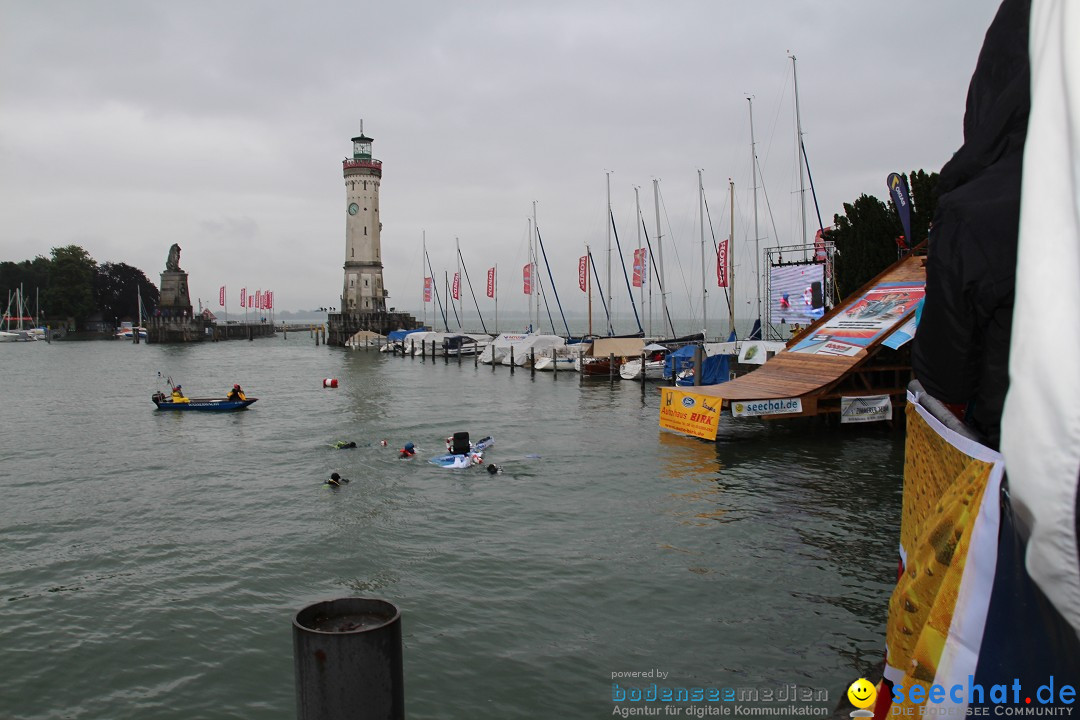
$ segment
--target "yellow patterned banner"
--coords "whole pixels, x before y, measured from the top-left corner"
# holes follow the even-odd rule
[[[721,399],[683,391],[676,388],[661,388],[661,405],[659,417],[659,427],[708,440],[715,440],[720,414]]]
[[[977,645],[993,572],[982,559],[996,555],[996,503],[1001,474],[1000,456],[986,448],[951,432],[910,401],[907,407],[907,432],[900,542],[903,570],[889,604],[886,676],[895,684],[909,689],[913,683],[947,685],[975,670],[969,649]],[[918,713],[910,697],[904,697],[903,712],[894,706],[891,713]],[[981,558],[972,566],[973,558]]]

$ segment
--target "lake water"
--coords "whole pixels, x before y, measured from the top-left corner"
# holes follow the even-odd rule
[[[657,387],[592,381],[582,386],[574,373],[536,374],[317,347],[305,332],[287,338],[170,347],[101,341],[0,345],[0,459],[0,718],[294,718],[291,618],[298,609],[317,600],[353,595],[385,597],[403,612],[406,708],[409,718],[584,718],[612,716],[613,681],[641,685],[659,680],[612,680],[612,673],[661,670],[667,685],[691,687],[807,687],[827,691],[830,709],[852,681],[882,658],[887,601],[895,575],[903,448],[900,430],[775,424],[723,418],[720,441],[709,443],[659,431]],[[163,386],[159,372],[181,382],[189,396],[222,396],[235,381],[259,401],[247,412],[218,415],[156,412],[149,395]],[[504,467],[503,474],[438,468],[424,460],[444,451],[443,438],[458,430],[497,438],[486,459]],[[400,461],[395,450],[408,441],[418,444],[419,457]],[[321,484],[335,470],[352,482],[337,491]],[[330,448],[336,440],[355,440],[354,451]],[[322,389],[322,378],[338,378],[339,389]]]

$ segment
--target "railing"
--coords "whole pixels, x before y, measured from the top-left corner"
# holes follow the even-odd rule
[[[370,159],[352,159],[346,158],[343,162],[343,169],[347,169],[362,168],[378,170],[381,174],[381,167],[382,163],[380,160]]]

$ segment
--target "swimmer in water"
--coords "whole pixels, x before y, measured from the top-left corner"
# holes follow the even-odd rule
[[[332,487],[339,487],[350,482],[348,478],[342,478],[337,472],[333,472],[325,484]]]
[[[496,464],[491,464],[487,466],[487,472],[492,475],[498,474],[502,472],[502,467]]]
[[[416,455],[415,445],[411,442],[407,442],[399,452],[399,458],[403,459],[407,459],[412,457]]]
[[[333,445],[338,449],[353,449],[357,447],[356,441],[346,441],[340,440]]]

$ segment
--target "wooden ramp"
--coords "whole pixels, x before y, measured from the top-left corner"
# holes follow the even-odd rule
[[[881,344],[912,317],[925,284],[925,257],[912,255],[895,263],[789,342],[786,349],[773,357],[757,370],[724,383],[707,386],[662,388],[660,427],[714,440],[721,409],[728,408],[732,414],[773,418],[840,413],[846,399],[888,396],[901,399],[910,377],[910,345],[895,350]],[[890,301],[900,303],[887,316],[875,313]],[[834,350],[848,354],[825,354]]]

